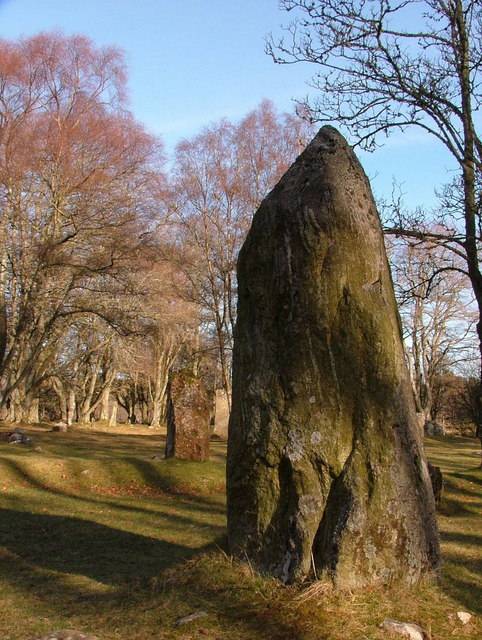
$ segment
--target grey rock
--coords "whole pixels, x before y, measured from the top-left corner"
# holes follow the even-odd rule
[[[7,442],[10,444],[15,444],[32,445],[33,443],[32,439],[28,436],[25,432],[18,428],[15,429],[15,430],[7,435]]]
[[[443,426],[438,423],[431,421],[427,421],[424,426],[424,432],[426,436],[441,436],[445,435],[445,430]]]
[[[468,624],[471,620],[473,616],[469,613],[465,611],[458,611],[456,614],[458,620],[464,625]]]
[[[189,623],[201,618],[207,617],[207,612],[203,611],[199,611],[180,618],[176,620],[175,625],[176,626],[182,626]]]
[[[238,259],[238,313],[234,344],[232,410],[229,426],[227,480],[228,508],[228,539],[231,552],[248,560],[261,571],[290,582],[307,576],[315,563],[317,575],[331,577],[338,586],[349,588],[401,580],[411,584],[439,565],[439,547],[434,500],[403,351],[400,324],[378,216],[369,183],[354,153],[336,130],[325,126],[260,205]]]
[[[16,432],[12,432],[8,437],[7,442],[10,444],[21,444],[24,436],[23,434]]]
[[[383,629],[391,633],[399,635],[404,638],[407,638],[411,640],[426,640],[427,637],[423,629],[418,624],[401,622],[391,619],[385,619],[380,626]]]

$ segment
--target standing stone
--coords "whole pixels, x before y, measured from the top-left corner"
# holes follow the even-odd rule
[[[235,333],[232,410],[229,428],[227,483],[229,544],[232,552],[248,559],[261,570],[289,582],[306,576],[315,564],[316,575],[330,575],[337,586],[349,588],[401,579],[411,584],[439,564],[439,548],[434,503],[403,352],[399,319],[378,216],[366,174],[343,137],[333,128],[324,126],[258,209],[238,260],[238,319]]]
[[[168,386],[167,417],[167,433],[165,454],[166,458],[173,457],[186,460],[203,461],[209,459],[209,446],[210,430],[209,426],[210,410],[210,404],[208,394],[202,381],[189,371],[185,370],[173,374]]]
[[[443,475],[440,467],[434,465],[428,462],[428,469],[433,493],[436,507],[440,507],[444,486]]]

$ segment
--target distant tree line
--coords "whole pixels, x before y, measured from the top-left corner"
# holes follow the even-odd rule
[[[45,34],[15,42],[0,41],[0,418],[12,422],[36,422],[44,420],[87,423],[94,419],[114,423],[119,419],[158,427],[165,419],[167,385],[171,368],[189,366],[207,380],[211,389],[223,388],[229,402],[233,329],[236,319],[236,258],[256,208],[313,135],[313,127],[296,115],[279,113],[268,100],[237,122],[221,120],[178,144],[168,171],[161,142],[136,122],[126,105],[126,74],[122,57],[116,49],[98,49],[87,38]],[[448,376],[472,377],[467,364],[473,361],[475,321],[469,281],[461,270],[444,270],[448,251],[437,244],[421,251],[417,242],[394,239],[388,244],[400,307],[417,408],[424,420],[436,420],[441,386]]]

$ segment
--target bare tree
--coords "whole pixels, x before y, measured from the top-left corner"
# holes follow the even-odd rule
[[[482,169],[482,141],[477,129],[482,99],[482,6],[479,0],[280,0],[281,8],[294,14],[294,20],[286,27],[287,35],[282,38],[269,37],[266,49],[277,63],[307,62],[315,64],[318,70],[311,83],[318,92],[314,101],[303,101],[302,106],[314,121],[323,122],[335,121],[347,129],[356,144],[372,150],[380,137],[414,126],[435,137],[451,155],[459,169],[459,175],[447,189],[443,199],[453,208],[444,212],[437,230],[431,230],[422,220],[414,226],[400,218],[390,232],[442,245],[464,261],[463,270],[469,277],[477,304],[479,317],[477,327],[479,349],[482,356],[482,275],[479,264],[481,232],[481,210],[480,185]]]
[[[301,119],[286,114],[278,115],[270,101],[265,101],[236,125],[225,120],[207,128],[193,139],[182,142],[177,148],[174,169],[174,221],[178,229],[180,250],[178,267],[184,272],[189,283],[188,291],[203,313],[202,322],[215,339],[219,363],[221,384],[229,400],[231,391],[230,374],[233,329],[236,315],[236,280],[235,271],[238,252],[247,232],[254,212],[264,197],[288,167],[307,140],[310,130]]]
[[[120,331],[128,315],[120,313],[120,301],[134,294],[131,263],[142,246],[146,226],[149,222],[159,188],[159,168],[162,156],[158,142],[144,132],[125,109],[123,101],[124,76],[121,56],[114,50],[97,50],[86,38],[44,35],[15,43],[0,42],[0,148],[1,249],[0,262],[0,404],[9,406],[11,417],[16,420],[25,419],[40,387],[51,374],[60,338],[78,318],[95,315]]]
[[[428,251],[424,245],[399,240],[388,245],[395,287],[402,323],[405,346],[413,387],[416,406],[425,423],[436,419],[438,394],[443,393],[442,385],[444,376],[448,373],[457,371],[459,365],[464,365],[473,353],[476,342],[475,331],[476,311],[474,307],[468,278],[455,271],[440,271],[440,265],[444,264],[448,251],[440,247]]]

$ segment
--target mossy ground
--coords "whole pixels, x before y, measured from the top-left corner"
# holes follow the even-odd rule
[[[446,490],[440,513],[444,567],[439,584],[425,584],[410,592],[404,589],[373,590],[360,593],[333,593],[323,584],[308,588],[282,587],[278,582],[254,575],[248,565],[232,561],[225,553],[224,443],[212,442],[212,461],[203,464],[161,460],[163,439],[157,430],[127,427],[111,430],[97,426],[61,434],[42,428],[26,428],[40,450],[0,442],[0,640],[23,640],[58,628],[75,628],[93,633],[106,640],[191,639],[373,640],[387,637],[377,626],[386,616],[419,623],[436,639],[482,637],[481,559],[482,525],[482,477],[476,440],[430,438],[426,444],[429,457],[445,471]],[[200,610],[208,615],[182,627],[174,626],[177,618]],[[455,612],[463,610],[476,614],[468,626],[456,621]]]

